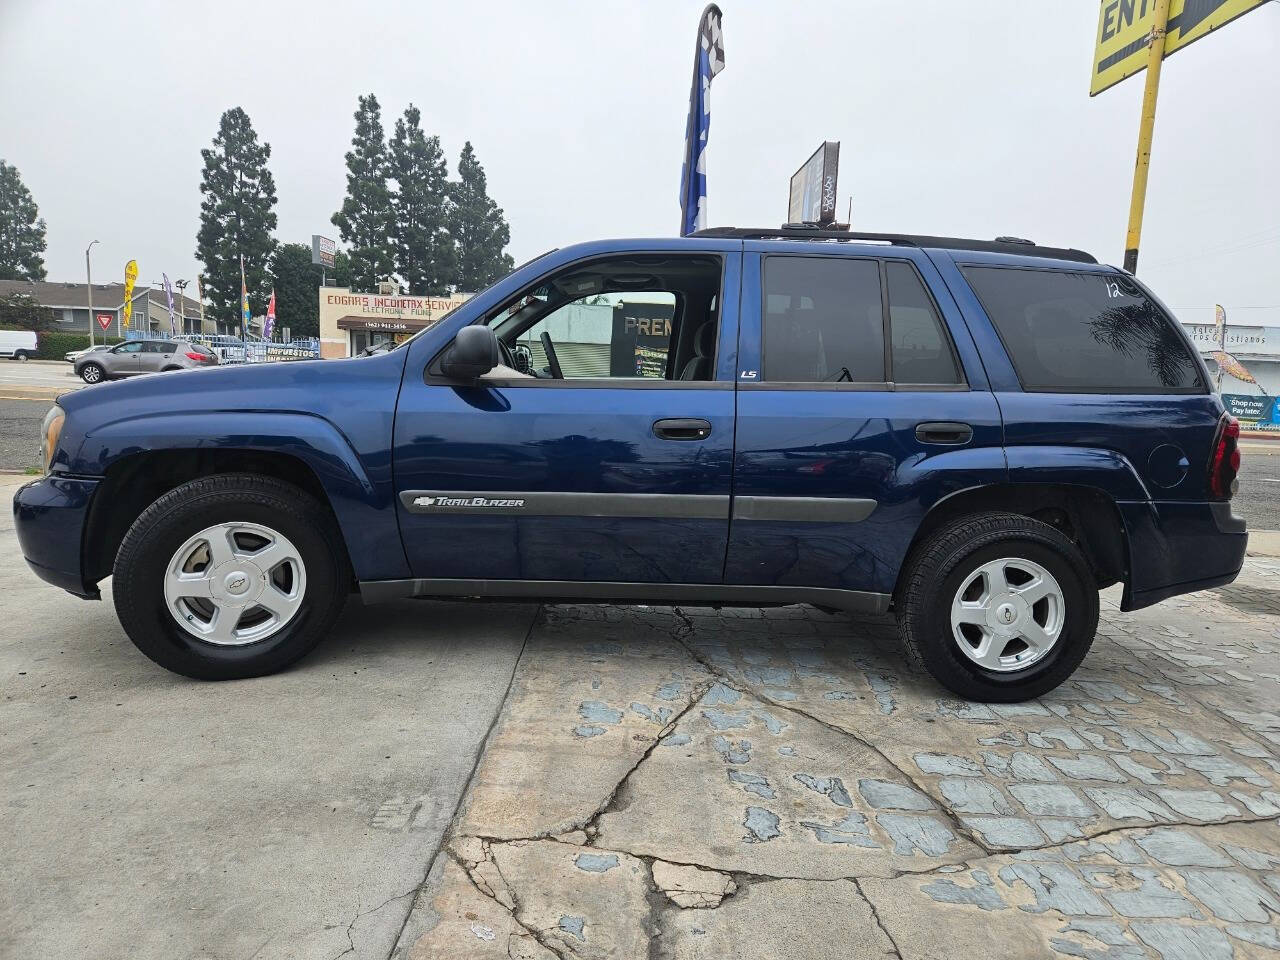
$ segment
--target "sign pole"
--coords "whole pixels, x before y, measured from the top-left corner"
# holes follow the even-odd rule
[[[1136,272],[1148,177],[1161,68],[1164,55],[1170,0],[1156,0],[1148,56],[1135,168],[1127,230],[1124,268],[1132,274]]]

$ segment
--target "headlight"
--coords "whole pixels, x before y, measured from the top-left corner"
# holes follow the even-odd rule
[[[50,409],[44,418],[41,425],[41,464],[46,475],[50,472],[51,465],[65,421],[65,413],[61,407],[55,404]]]

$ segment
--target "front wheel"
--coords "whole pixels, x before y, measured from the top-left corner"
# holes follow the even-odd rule
[[[1061,532],[1044,523],[1020,515],[992,513],[968,516],[938,530],[915,549],[905,569],[897,601],[899,623],[908,656],[949,690],[971,701],[1018,702],[1038,697],[1061,684],[1081,664],[1096,634],[1099,611],[1097,585],[1079,548]]]
[[[114,603],[123,628],[140,651],[163,667],[192,678],[214,680],[258,676],[281,670],[316,647],[337,618],[349,593],[350,571],[340,536],[327,509],[300,489],[274,479],[246,474],[224,474],[189,482],[167,493],[144,511],[127,532],[115,561],[113,585]]]
[[[87,363],[81,368],[80,375],[82,380],[88,384],[96,384],[102,381],[105,377],[105,372],[103,367],[96,363]]]
[[[19,350],[14,353],[13,357],[17,362],[24,363],[30,359],[29,354],[25,351]]]

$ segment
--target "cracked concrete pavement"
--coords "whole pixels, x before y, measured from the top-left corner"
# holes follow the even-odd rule
[[[1049,957],[1109,960],[1280,957],[1280,560],[1251,558],[1237,584],[1124,615],[1108,592],[1098,640],[1080,672],[1055,693],[1025,705],[960,702],[905,666],[891,619],[851,619],[806,608],[743,610],[411,603],[349,608],[333,637],[293,672],[238,684],[195,684],[151,666],[123,637],[109,607],[78,601],[43,586],[19,564],[10,521],[0,519],[0,612],[11,626],[0,639],[0,785],[8,829],[0,834],[0,957],[351,958],[864,958]]]
[[[268,960],[388,957],[500,708],[536,606],[414,602],[366,608],[353,600],[329,638],[299,667],[276,676],[234,683],[199,683],[167,673],[144,658],[124,636],[110,604],[80,601],[38,581],[18,555],[7,497],[0,515],[0,762],[0,958],[73,957],[139,960]]]
[[[1081,671],[1059,690],[1032,703],[996,706],[958,701],[905,666],[891,619],[855,621],[805,608],[730,610],[563,606],[547,608],[525,645],[506,701],[441,852],[418,895],[393,956],[403,960],[464,957],[590,958],[1069,957],[1110,960],[1280,957],[1280,659],[1280,561],[1251,558],[1237,584],[1125,615],[1107,592],[1099,638]]]

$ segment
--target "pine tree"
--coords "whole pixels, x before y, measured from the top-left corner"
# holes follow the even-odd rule
[[[205,164],[200,189],[203,196],[196,256],[205,266],[203,288],[214,318],[238,327],[241,319],[240,301],[241,285],[240,256],[243,262],[252,315],[264,314],[270,289],[269,268],[277,245],[271,234],[278,222],[273,208],[277,201],[274,180],[267,166],[271,152],[269,143],[260,143],[245,110],[237,107],[223,113],[212,148],[200,151]]]
[[[46,275],[42,254],[46,248],[46,223],[38,214],[38,208],[30,192],[23,182],[16,168],[0,160],[0,280],[44,280]]]
[[[455,249],[446,227],[446,218],[449,186],[447,165],[437,136],[426,137],[420,125],[420,110],[410,103],[403,117],[397,120],[394,135],[390,142],[390,171],[398,186],[391,198],[395,221],[395,269],[413,294],[446,294],[455,270]]]
[[[501,210],[488,195],[485,174],[469,141],[463,147],[458,166],[458,180],[450,184],[449,230],[457,249],[458,264],[452,285],[454,289],[471,293],[478,291],[510,271],[513,266],[513,259],[502,251],[510,240],[509,228]]]
[[[378,282],[391,277],[395,269],[393,254],[394,217],[388,180],[390,168],[378,101],[374,95],[358,97],[358,108],[354,115],[356,126],[351,149],[345,156],[348,169],[347,194],[339,211],[332,216],[332,223],[339,228],[341,238],[347,245],[351,262],[353,287],[365,291],[375,290]]]

